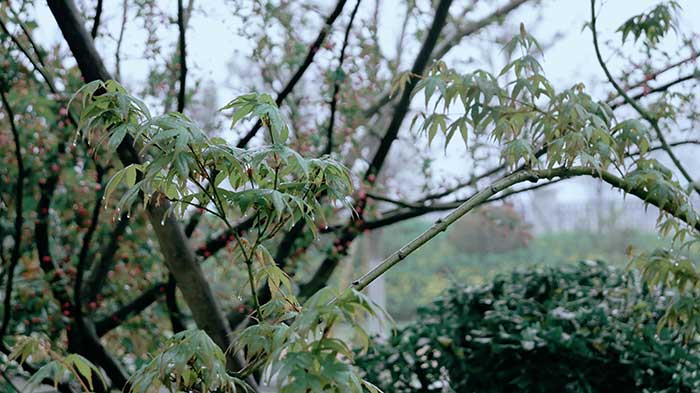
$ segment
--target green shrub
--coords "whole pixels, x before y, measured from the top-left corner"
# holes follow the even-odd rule
[[[578,265],[515,272],[497,277],[488,285],[470,288],[453,288],[430,305],[420,309],[418,321],[401,329],[385,343],[378,342],[359,360],[369,379],[388,392],[454,391],[459,392],[695,392],[700,389],[696,343],[685,344],[667,328],[657,332],[656,321],[664,311],[664,296],[651,296],[631,273],[625,273],[599,262],[582,262]]]

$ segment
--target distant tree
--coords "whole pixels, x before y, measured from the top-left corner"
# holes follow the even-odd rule
[[[479,209],[473,213],[456,222],[448,234],[449,241],[459,250],[466,253],[483,254],[507,251],[525,247],[532,236],[528,226],[510,203],[501,205],[489,205]]]

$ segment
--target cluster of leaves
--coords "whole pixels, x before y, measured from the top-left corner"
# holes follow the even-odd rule
[[[31,391],[46,381],[52,381],[55,389],[67,374],[77,381],[85,392],[94,392],[94,376],[106,387],[106,383],[99,370],[93,363],[78,354],[69,354],[64,356],[52,350],[50,341],[38,335],[33,336],[20,336],[8,358],[8,362],[15,360],[20,364],[24,363],[29,358],[35,362],[46,362],[27,381],[24,391]]]
[[[268,95],[248,94],[235,99],[222,109],[233,109],[233,126],[243,119],[256,118],[268,129],[273,144],[254,149],[241,149],[230,146],[224,139],[208,137],[188,116],[177,113],[152,116],[144,103],[130,95],[115,81],[97,81],[86,85],[76,94],[82,101],[79,129],[90,146],[114,152],[127,137],[139,148],[142,163],[128,165],[114,174],[105,188],[105,198],[109,198],[121,185],[127,187],[117,205],[117,210],[129,210],[140,200],[153,204],[164,198],[172,203],[170,213],[182,216],[193,206],[217,216],[229,229],[235,230],[233,223],[253,216],[254,239],[242,238],[234,231],[238,247],[237,253],[248,267],[250,288],[256,307],[253,324],[235,335],[231,351],[244,357],[247,365],[235,375],[243,377],[262,371],[267,372],[281,383],[284,392],[328,391],[347,392],[379,391],[369,383],[362,380],[352,363],[353,354],[348,343],[333,337],[334,326],[348,327],[367,344],[368,336],[359,322],[363,314],[377,317],[380,312],[363,294],[350,290],[340,293],[329,290],[320,291],[303,305],[296,300],[290,279],[277,265],[263,243],[283,228],[304,219],[313,230],[322,195],[344,205],[351,188],[348,172],[341,164],[329,158],[307,159],[284,145],[288,137],[288,129],[275,103]],[[159,385],[168,388],[234,391],[246,383],[226,373],[226,357],[203,331],[186,331],[167,341],[164,349],[134,375],[132,386],[136,391],[146,391],[151,386]],[[260,282],[265,282],[271,293],[271,301],[259,305],[256,293]]]
[[[536,40],[523,30],[520,35],[513,38],[505,47],[522,49],[522,55],[509,62],[497,77],[482,69],[462,75],[440,63],[435,65],[429,75],[418,83],[414,93],[424,91],[426,104],[433,104],[433,113],[416,115],[414,122],[423,117],[421,128],[431,141],[440,130],[448,144],[458,131],[466,143],[482,138],[494,140],[502,146],[501,158],[511,169],[523,164],[531,168],[580,165],[603,169],[613,165],[624,166],[624,154],[633,151],[647,151],[649,143],[649,128],[638,122],[617,122],[610,107],[587,94],[581,83],[557,93],[542,72],[542,68],[537,59],[540,50]],[[615,134],[624,135],[616,139]]]
[[[363,319],[358,319],[358,315],[364,315],[386,321],[387,316],[363,294],[352,289],[347,289],[344,293],[340,293],[335,289],[328,287],[319,291],[306,301],[302,307],[294,306],[290,310],[286,303],[288,299],[275,299],[262,307],[263,318],[270,323],[254,325],[237,334],[233,350],[237,353],[243,353],[251,371],[261,366],[268,374],[282,385],[281,392],[287,393],[300,392],[380,392],[372,384],[361,379],[351,363],[354,357],[350,344],[332,335],[334,327],[349,328],[359,340],[359,344],[366,350],[370,343],[369,336],[362,324]]]
[[[600,262],[587,261],[573,266],[514,272],[509,275],[499,276],[488,285],[469,288],[455,287],[420,311],[418,321],[403,328],[385,343],[377,342],[366,356],[358,358],[358,363],[367,373],[367,378],[385,390],[394,392],[443,391],[478,392],[580,392],[603,391],[638,392],[692,392],[700,387],[697,366],[699,359],[695,341],[686,346],[680,336],[668,328],[657,330],[656,322],[667,306],[667,296],[649,293],[635,274],[618,271]]]
[[[618,30],[622,35],[622,42],[624,43],[629,35],[633,35],[635,43],[640,37],[645,36],[645,42],[655,46],[670,30],[676,30],[676,14],[680,9],[680,5],[675,1],[669,1],[656,5],[653,9],[648,12],[636,15],[630,18],[621,25]]]
[[[78,128],[84,135],[91,146],[102,146],[106,140],[106,149],[114,151],[128,134],[141,148],[140,153],[150,156],[144,163],[129,165],[113,175],[104,193],[107,199],[120,183],[129,187],[117,204],[117,209],[128,209],[143,195],[147,204],[153,195],[164,196],[173,203],[172,208],[178,210],[178,215],[183,215],[190,206],[205,208],[211,203],[219,217],[242,216],[254,212],[259,223],[263,223],[268,232],[260,233],[269,239],[288,222],[294,223],[301,219],[313,221],[319,206],[316,194],[323,193],[342,202],[350,192],[350,180],[346,169],[339,163],[328,158],[306,159],[284,145],[287,137],[287,129],[274,102],[266,95],[249,94],[235,99],[222,109],[234,109],[233,124],[249,116],[260,117],[277,143],[252,150],[238,149],[221,138],[209,138],[199,126],[185,115],[174,112],[152,117],[146,105],[129,94],[114,81],[96,81],[84,86],[78,93],[82,95],[83,108]]]
[[[136,373],[132,377],[130,383],[131,391],[145,393],[163,387],[171,391],[179,389],[199,389],[204,392],[212,391],[221,392],[235,392],[239,390],[245,391],[249,388],[244,382],[228,374],[226,370],[226,358],[223,351],[201,330],[188,331],[178,333],[168,340],[156,356]]]

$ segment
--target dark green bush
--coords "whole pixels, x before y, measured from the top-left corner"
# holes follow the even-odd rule
[[[378,342],[360,360],[360,366],[366,371],[368,379],[388,392],[422,392],[426,391],[485,392],[700,392],[699,360],[695,343],[683,345],[681,338],[666,328],[657,333],[656,322],[664,310],[664,296],[651,296],[631,273],[625,273],[599,262],[582,262],[576,266],[520,271],[497,277],[490,285],[474,288],[454,288],[428,306],[420,309],[418,321],[401,329],[385,343]]]

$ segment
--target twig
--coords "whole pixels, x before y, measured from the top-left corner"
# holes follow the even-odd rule
[[[120,29],[117,41],[117,45],[115,51],[115,74],[116,80],[121,80],[121,47],[123,40],[126,25],[127,21],[128,11],[128,0],[124,0],[122,6],[122,18],[121,22]]]
[[[339,78],[343,71],[342,67],[343,65],[346,49],[348,45],[350,33],[353,23],[361,2],[361,0],[357,0],[356,4],[353,10],[345,32],[344,38],[339,57],[339,63],[334,76],[334,84],[332,96],[330,103],[330,114],[329,123],[327,131],[327,144],[324,153],[327,154],[331,154],[333,147],[333,131],[339,93],[340,89],[341,81]]]

